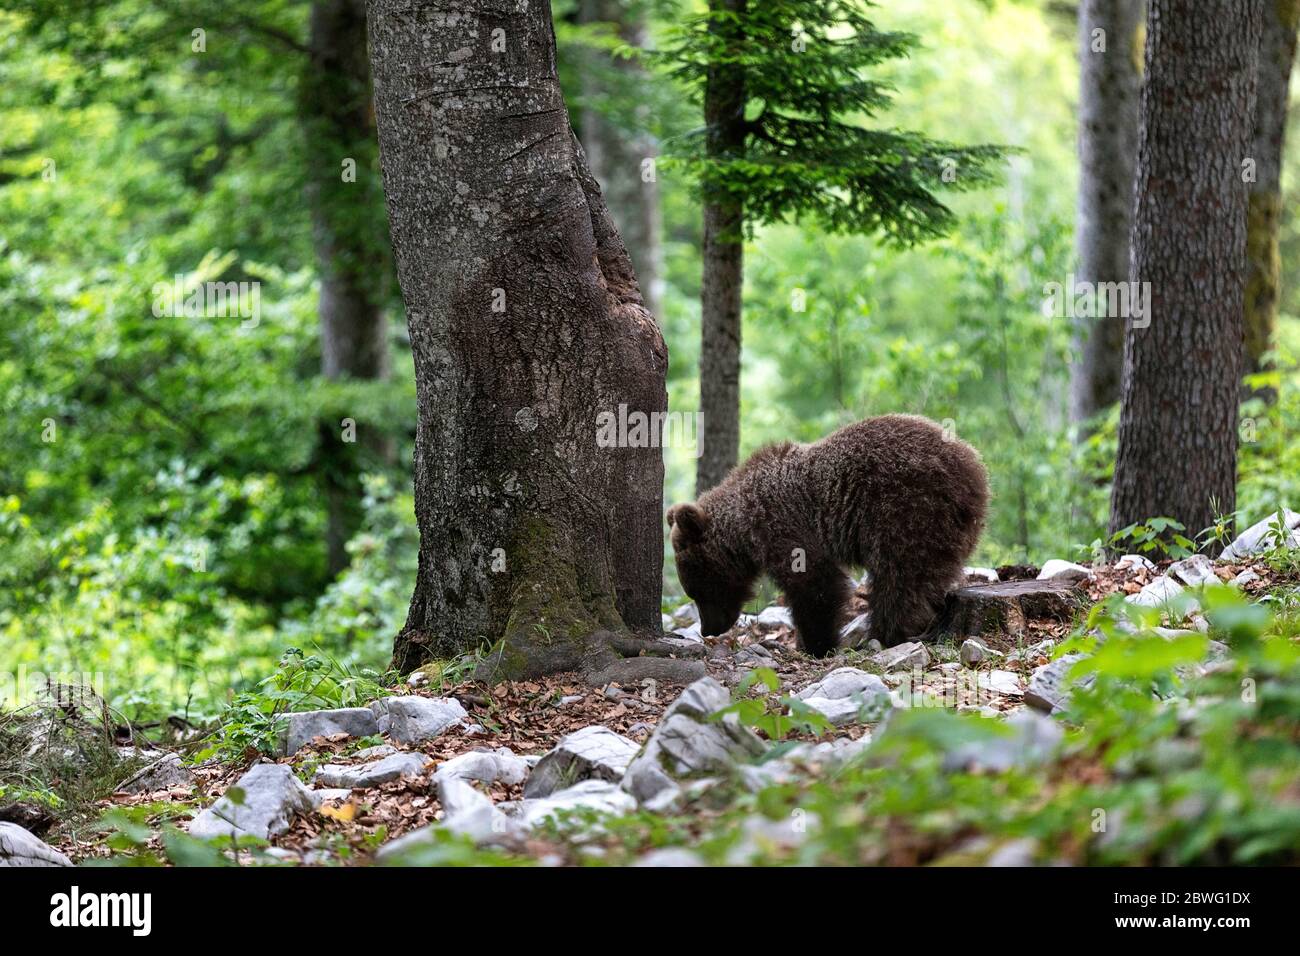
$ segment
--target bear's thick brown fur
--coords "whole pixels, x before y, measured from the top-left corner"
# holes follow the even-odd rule
[[[851,424],[812,444],[781,443],[761,449],[694,504],[676,505],[667,512],[680,583],[699,608],[704,634],[721,634],[734,625],[760,574],[769,574],[785,594],[803,649],[819,658],[835,650],[852,586],[844,568],[862,566],[871,574],[869,635],[889,647],[920,634],[929,625],[980,538],[988,501],[987,475],[977,452],[927,419],[908,415],[886,415]]]

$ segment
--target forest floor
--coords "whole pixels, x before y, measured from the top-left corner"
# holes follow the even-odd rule
[[[1080,614],[1070,620],[1029,618],[1013,633],[985,633],[983,661],[959,660],[959,642],[926,644],[924,654],[899,661],[872,649],[842,651],[830,659],[815,660],[798,651],[791,628],[769,617],[763,624],[751,617],[721,638],[689,638],[701,647],[708,674],[737,699],[755,702],[733,734],[762,739],[768,755],[735,762],[771,763],[760,777],[741,774],[719,783],[714,772],[699,790],[685,786],[685,797],[658,815],[609,789],[539,825],[497,837],[459,827],[453,839],[437,838],[433,862],[541,862],[550,864],[653,861],[655,853],[685,853],[664,862],[736,862],[742,843],[745,862],[796,859],[802,838],[784,832],[755,842],[749,820],[758,820],[770,785],[813,805],[809,781],[840,780],[841,757],[829,756],[834,748],[864,745],[880,730],[880,714],[834,721],[838,726],[802,720],[795,694],[837,669],[850,668],[859,682],[879,679],[893,695],[892,710],[915,708],[922,699],[941,702],[939,708],[1001,719],[1026,710],[1025,690],[1079,628]],[[575,674],[488,686],[467,680],[434,688],[427,681],[386,689],[387,694],[458,700],[466,717],[432,737],[387,748],[424,757],[422,770],[313,800],[312,808],[298,807],[269,839],[245,841],[224,856],[248,864],[367,865],[387,842],[448,819],[437,774],[452,759],[476,752],[522,758],[532,765],[576,731],[601,726],[643,749],[683,688],[647,681],[635,686],[586,687]],[[73,813],[52,813],[35,831],[73,862],[212,862],[216,857],[185,853],[190,822],[269,756],[250,747],[242,754],[214,756],[160,779],[159,789],[116,790],[87,801]],[[822,849],[817,860],[842,854],[857,862],[918,862],[980,847],[978,826],[950,821],[940,836],[918,837],[909,827],[882,834],[880,846]],[[323,765],[357,765],[374,759],[363,750],[393,743],[383,735],[352,736],[342,732],[317,736],[292,755],[268,758],[288,767],[308,789]],[[1130,563],[1092,569],[1091,576],[1072,582],[1081,609],[1114,595],[1137,595],[1166,576],[1171,561],[1145,568]],[[1295,591],[1296,575],[1261,560],[1214,564],[1213,575],[1249,598]],[[480,775],[473,783],[492,802],[493,833],[504,834],[501,809],[517,814],[537,801],[525,799],[525,779],[505,773]],[[986,740],[971,770],[1029,771],[1037,762],[1026,758],[1042,729],[1032,729],[1005,767]],[[1080,779],[1114,780],[1098,750],[1085,755],[1078,748],[1055,765]],[[719,826],[727,831],[715,855],[690,849]],[[137,752],[121,766],[132,771],[159,758],[160,751]],[[999,568],[1002,581],[1033,579],[1038,568]],[[1025,853],[1024,842],[1002,839],[983,847]],[[1051,847],[1058,860],[1077,852],[1070,836]],[[786,741],[773,749],[773,714],[793,717],[775,730]],[[797,756],[789,748],[799,743],[833,745]],[[854,783],[851,773],[835,786],[880,788],[880,781]],[[571,777],[601,777],[600,769],[569,768]],[[858,590],[856,611],[869,607],[869,590]],[[967,743],[935,745],[948,758]],[[584,806],[613,811],[601,823]],[[23,819],[0,808],[0,819]]]

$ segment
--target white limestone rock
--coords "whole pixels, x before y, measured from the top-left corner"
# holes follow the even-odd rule
[[[56,850],[22,827],[10,822],[0,822],[0,867],[70,867],[74,865],[67,856]]]
[[[509,748],[502,747],[492,751],[473,751],[459,755],[439,765],[434,775],[435,784],[444,778],[455,778],[463,781],[474,780],[489,784],[500,782],[511,786],[521,784],[529,777],[531,765],[528,760],[515,755]]]
[[[1162,575],[1146,585],[1137,593],[1126,596],[1125,601],[1139,606],[1156,608],[1166,606],[1184,590],[1183,586],[1167,575]]]
[[[1075,582],[1093,578],[1094,572],[1090,569],[1078,564],[1060,559],[1051,559],[1044,564],[1037,577],[1038,580],[1053,580],[1071,582]]]
[[[1220,584],[1220,580],[1214,571],[1213,564],[1206,555],[1197,554],[1171,565],[1168,572],[1170,576],[1191,587]]]
[[[407,776],[421,776],[429,763],[429,758],[422,754],[411,752],[400,752],[383,757],[378,760],[353,765],[327,764],[318,769],[313,780],[317,786],[336,788],[359,789],[371,788]]]
[[[770,606],[758,614],[754,622],[756,627],[761,631],[772,630],[783,627],[788,628],[794,628],[794,622],[792,612],[788,607],[778,606]]]
[[[731,697],[726,689],[713,678],[705,677],[688,686],[667,710],[644,746],[630,763],[621,783],[622,788],[639,802],[652,808],[669,806],[681,791],[681,782],[690,778],[724,771],[765,751],[765,744],[751,731],[740,725],[733,713],[719,721],[709,721],[710,715],[729,705]]]
[[[295,814],[314,810],[314,803],[309,790],[298,780],[289,766],[265,763],[250,768],[232,787],[242,793],[242,802],[236,803],[230,790],[196,817],[189,827],[190,836],[201,839],[235,836],[252,836],[263,840],[288,830]]]
[[[153,758],[151,762],[133,773],[117,787],[117,792],[137,794],[171,789],[175,787],[194,787],[196,780],[194,774],[184,766],[179,755],[174,753],[157,754],[145,752],[144,756]]]
[[[1300,513],[1284,509],[1258,522],[1239,535],[1219,556],[1220,562],[1229,562],[1266,552],[1274,547],[1300,548],[1300,517]],[[1279,525],[1282,533],[1278,534]]]
[[[391,740],[404,744],[418,743],[437,737],[450,728],[464,721],[469,716],[462,705],[454,698],[429,698],[418,696],[394,696],[373,702],[370,707],[376,718],[379,732],[388,734]]]
[[[926,668],[930,662],[930,655],[925,645],[920,642],[906,642],[880,651],[873,655],[871,660],[886,671],[902,671]]]
[[[590,726],[568,734],[537,763],[525,787],[525,798],[545,797],[583,780],[596,779],[612,783],[620,782],[640,748],[639,743],[601,726]]]
[[[345,708],[341,709],[292,713],[285,716],[281,735],[279,752],[283,756],[293,755],[317,736],[328,737],[340,733],[355,737],[369,736],[380,733],[375,714],[368,708]]]

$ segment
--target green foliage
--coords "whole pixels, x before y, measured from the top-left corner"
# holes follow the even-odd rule
[[[1143,554],[1156,553],[1177,559],[1188,557],[1195,548],[1195,543],[1184,535],[1185,525],[1169,517],[1155,517],[1144,522],[1132,524],[1115,532],[1109,539],[1108,543],[1111,549]]]
[[[300,648],[290,647],[283,655],[276,671],[260,683],[257,691],[236,694],[223,713],[217,743],[201,756],[217,753],[236,759],[249,752],[274,753],[284,714],[297,711],[358,707],[383,695],[385,676],[367,668],[356,668],[328,655],[306,655]]]
[[[776,673],[768,668],[758,668],[745,675],[737,687],[737,692],[742,696],[727,707],[710,715],[710,721],[720,721],[733,713],[741,725],[762,732],[767,739],[774,742],[782,741],[792,734],[821,734],[834,729],[832,724],[819,712],[811,708],[802,701],[791,696],[771,697],[780,690],[781,682]],[[769,693],[762,697],[744,696],[760,683]]]
[[[954,223],[953,213],[933,195],[939,188],[968,189],[990,182],[989,166],[1005,152],[992,146],[960,147],[912,131],[863,126],[890,105],[891,86],[866,74],[884,63],[910,54],[918,39],[905,33],[879,30],[866,13],[869,4],[847,0],[769,0],[748,5],[743,13],[717,6],[686,14],[666,32],[663,49],[652,56],[700,100],[710,76],[726,75],[743,85],[743,141],[720,147],[716,129],[700,129],[667,144],[676,164],[701,184],[707,195],[727,195],[743,202],[748,221],[769,224],[791,217],[814,221],[832,232],[879,233],[907,245],[944,234]]]
[[[1045,766],[956,772],[943,766],[947,753],[1003,738],[1010,732],[1000,721],[930,707],[895,711],[859,759],[811,781],[767,787],[758,792],[714,789],[708,796],[703,833],[696,807],[676,818],[644,813],[600,821],[608,853],[599,863],[621,863],[653,847],[687,846],[712,863],[735,862],[734,853],[764,864],[982,863],[999,847],[1024,840],[1034,861],[1102,865],[1294,864],[1300,857],[1300,746],[1293,731],[1300,721],[1300,628],[1291,614],[1250,602],[1229,586],[1197,590],[1211,627],[1209,635],[1162,636],[1149,629],[1159,618],[1115,600],[1094,607],[1061,654],[1087,647],[1095,653],[1073,666],[1070,703],[1059,719],[1068,730],[1057,758]],[[759,814],[785,839],[745,842],[746,822]],[[1204,663],[1209,639],[1228,642],[1231,655],[1207,667]]]

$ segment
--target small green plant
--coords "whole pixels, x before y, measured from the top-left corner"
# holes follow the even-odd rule
[[[1117,550],[1126,550],[1141,554],[1158,553],[1174,559],[1186,558],[1195,552],[1196,544],[1183,533],[1186,529],[1182,523],[1167,517],[1154,517],[1143,523],[1135,523],[1117,531],[1109,537],[1109,548]]]
[[[227,757],[239,757],[251,752],[274,753],[282,714],[309,709],[327,709],[357,706],[384,695],[387,676],[372,670],[354,668],[329,655],[319,654],[307,655],[300,648],[291,647],[283,654],[277,671],[258,684],[259,690],[236,694],[222,716],[215,745],[200,753],[200,759],[218,752]]]
[[[729,714],[735,714],[742,725],[760,731],[771,741],[778,744],[792,734],[821,734],[834,729],[832,724],[821,714],[797,698],[784,696],[777,699],[773,696],[779,692],[781,684],[779,676],[769,668],[758,668],[746,674],[736,689],[740,699],[711,715],[710,720],[719,721]],[[760,697],[746,696],[760,682],[769,693]]]

